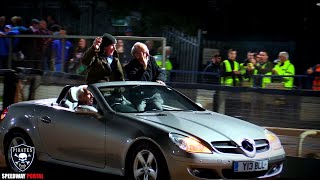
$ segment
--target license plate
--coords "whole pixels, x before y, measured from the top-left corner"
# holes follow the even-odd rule
[[[264,160],[262,161],[248,161],[234,162],[234,172],[245,172],[260,171],[267,170],[268,168],[268,160]]]

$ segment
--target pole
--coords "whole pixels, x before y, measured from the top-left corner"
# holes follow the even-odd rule
[[[9,47],[8,62],[8,67],[6,68],[11,69],[12,69],[12,61],[13,47],[13,38],[11,37],[9,37]]]
[[[65,60],[65,51],[66,41],[65,43],[66,39],[64,38],[62,39],[61,40],[61,48],[62,46],[61,53],[61,64],[62,62],[61,67],[61,72],[65,72],[64,65],[66,63]]]
[[[166,68],[166,38],[163,38],[162,43],[162,70],[166,72],[167,75],[166,69],[165,66]]]

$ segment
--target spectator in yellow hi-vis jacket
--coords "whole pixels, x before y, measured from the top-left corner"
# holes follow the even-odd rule
[[[276,64],[272,71],[273,75],[286,76],[295,75],[295,69],[294,65],[290,63],[289,56],[290,55],[286,52],[280,52],[278,57],[280,61]],[[294,78],[292,77],[283,77],[281,82],[285,88],[289,89],[293,88]]]

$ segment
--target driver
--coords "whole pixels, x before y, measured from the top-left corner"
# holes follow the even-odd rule
[[[123,93],[125,90],[125,88],[121,87],[119,88],[115,88],[110,97],[110,98],[107,99],[107,101],[110,105],[110,107],[114,110],[118,112],[133,112],[137,111],[131,106],[133,106],[131,102],[127,100],[123,94]]]
[[[78,100],[78,104],[75,108],[76,111],[91,111],[98,112],[96,108],[94,107],[93,106],[94,97],[92,93],[87,89],[89,87],[86,85],[82,86],[79,86],[79,87],[76,94]]]

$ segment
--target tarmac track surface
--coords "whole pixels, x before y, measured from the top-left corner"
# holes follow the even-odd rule
[[[106,180],[125,180],[125,178],[124,177],[112,175],[104,173],[90,171],[81,169],[62,166],[54,164],[41,162],[39,165],[39,167],[34,170],[31,170],[27,172],[30,173],[42,173],[44,177],[45,180],[69,179],[93,179],[97,180],[101,179]],[[8,172],[5,167],[1,167],[3,168],[0,168],[0,172]]]
[[[126,178],[124,177],[97,172],[90,171],[81,169],[68,167],[54,164],[41,162],[39,166],[41,166],[35,170],[28,172],[29,173],[43,173],[44,177],[45,180],[70,179],[88,179],[103,180],[126,180]],[[268,178],[263,180],[293,180],[291,179],[282,178],[278,177],[273,177],[275,178]],[[5,167],[1,167],[3,168],[0,168],[0,172],[8,172]]]

